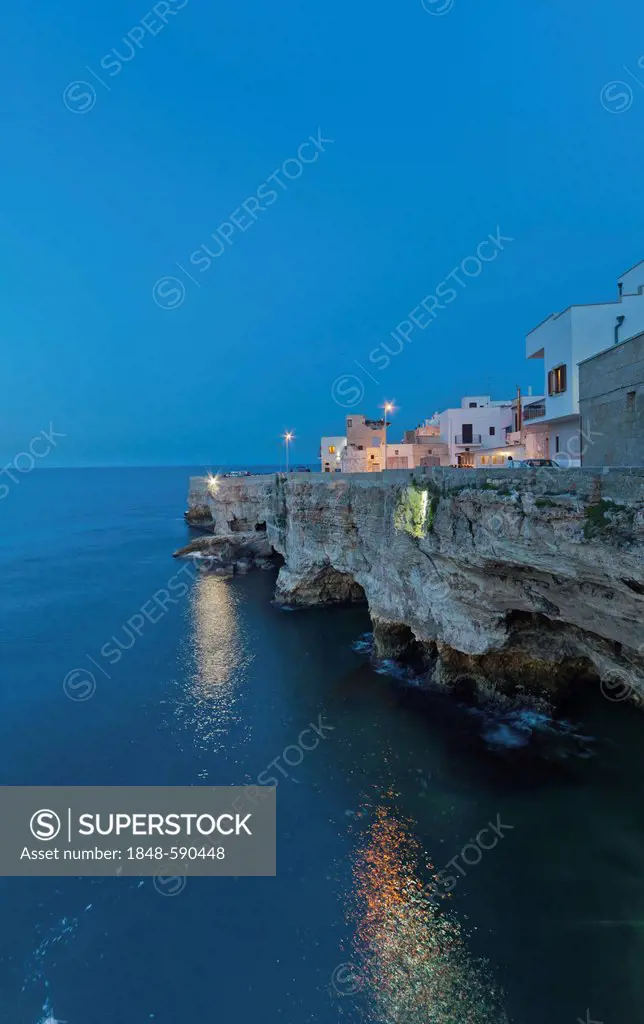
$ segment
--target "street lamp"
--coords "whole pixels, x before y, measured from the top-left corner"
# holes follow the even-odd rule
[[[289,471],[289,446],[290,442],[294,439],[294,433],[287,431],[284,435],[283,434],[286,448],[286,473],[290,472]]]
[[[219,477],[216,473],[214,476],[211,472],[208,472],[206,476],[206,483],[209,494],[214,497],[217,493],[219,488]]]
[[[384,406],[384,465],[381,470],[382,471],[387,469],[387,414],[394,411],[394,407],[393,403],[385,401]]]

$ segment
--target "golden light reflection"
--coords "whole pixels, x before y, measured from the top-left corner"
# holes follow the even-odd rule
[[[238,707],[240,688],[246,669],[252,658],[246,653],[234,590],[223,580],[215,576],[203,575],[196,581],[191,600],[192,629],[191,634],[191,654],[194,664],[190,685],[177,711],[203,748],[214,752],[223,746],[233,724],[240,722]]]
[[[365,842],[358,852],[354,869],[356,897],[353,913],[355,920],[355,951],[362,975],[363,989],[368,1005],[368,1019],[386,1024],[506,1024],[506,1016],[485,964],[468,954],[461,929],[443,901],[439,905],[428,895],[417,872],[422,850],[410,829],[385,806],[378,806]]]

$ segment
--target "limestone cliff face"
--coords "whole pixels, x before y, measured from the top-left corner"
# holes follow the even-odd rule
[[[198,482],[191,488],[191,504],[211,507],[215,538],[249,538],[265,525],[267,542],[285,559],[278,578],[276,598],[292,606],[366,598],[380,653],[422,654],[435,679],[446,682],[466,676],[481,682],[543,688],[588,676],[625,690],[634,701],[644,700],[644,471],[583,471],[470,471],[437,469],[425,472],[330,476],[303,474],[224,480],[215,496],[205,496]]]

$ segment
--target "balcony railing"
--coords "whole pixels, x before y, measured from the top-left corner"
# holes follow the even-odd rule
[[[524,406],[523,414],[525,422],[545,416],[546,411],[545,402],[539,402]]]
[[[455,435],[455,444],[461,446],[461,445],[465,446],[481,445],[482,439],[480,434],[473,434],[468,438],[466,440],[465,435]]]

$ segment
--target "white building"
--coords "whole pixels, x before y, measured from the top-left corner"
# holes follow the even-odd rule
[[[429,426],[440,426],[440,439],[448,445],[449,465],[474,466],[475,454],[485,449],[492,449],[505,444],[506,433],[514,429],[515,421],[512,398],[505,401],[492,401],[488,395],[464,396],[460,407],[447,409],[440,413],[436,413],[432,419],[427,422]]]
[[[621,276],[618,282],[618,298],[612,302],[571,306],[562,312],[550,316],[533,330],[526,338],[526,358],[543,360],[546,397],[525,408],[525,425],[536,456],[555,458],[559,454],[577,464],[581,454],[579,399],[579,362],[644,331],[644,260]]]
[[[544,396],[533,396],[529,387],[528,394],[519,396],[511,403],[512,415],[512,424],[506,430],[503,438],[496,447],[482,447],[475,452],[474,459],[474,468],[487,467],[507,467],[511,461],[517,462],[529,458],[537,458],[542,457],[534,442],[535,435],[528,433],[525,428],[525,409],[543,401]],[[521,412],[519,412],[519,402],[521,407]]]
[[[320,454],[321,466],[321,472],[340,472],[342,469],[342,456],[347,446],[347,438],[343,436],[327,436],[321,438]]]
[[[440,426],[427,420],[413,430],[405,430],[403,437],[404,443],[413,446],[413,468],[439,466],[450,466],[449,446],[440,438]],[[391,445],[388,445],[388,461],[392,456]]]
[[[416,461],[417,447],[414,443],[404,443],[406,442],[393,443],[387,442],[387,469],[412,469],[421,463]]]

